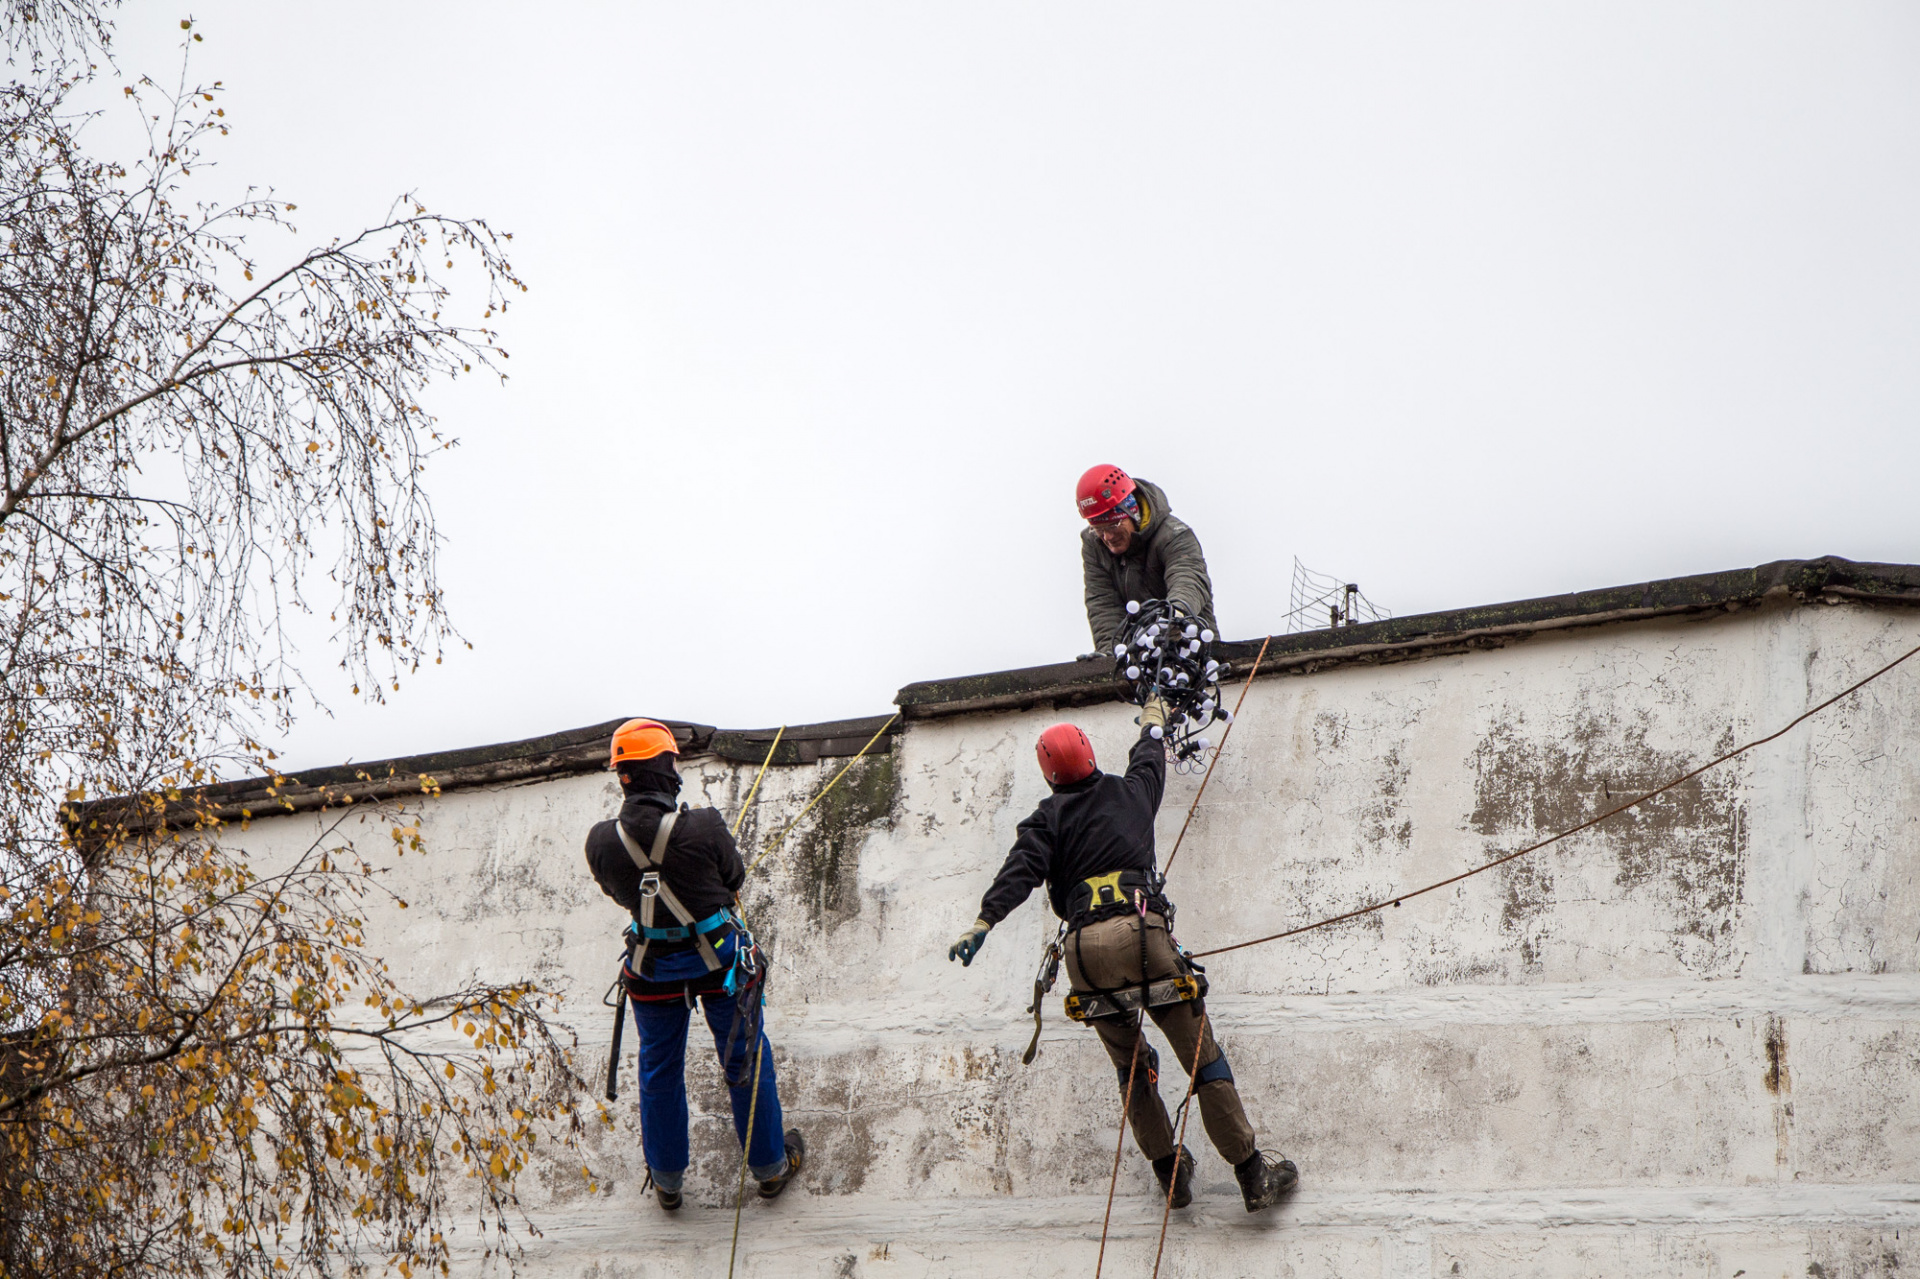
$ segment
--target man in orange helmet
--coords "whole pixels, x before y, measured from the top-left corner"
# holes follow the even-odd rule
[[[970,965],[990,930],[1044,882],[1053,911],[1064,921],[1060,938],[1049,951],[1049,966],[1063,956],[1073,991],[1067,1001],[1068,1015],[1093,1024],[1117,1071],[1134,1135],[1174,1208],[1190,1203],[1194,1156],[1177,1140],[1158,1087],[1158,1057],[1142,1033],[1144,1015],[1153,1017],[1185,1069],[1193,1072],[1194,1091],[1209,1140],[1233,1168],[1249,1213],[1271,1206],[1297,1182],[1293,1161],[1270,1159],[1258,1149],[1224,1054],[1216,1041],[1204,1007],[1205,978],[1171,936],[1173,907],[1163,895],[1154,852],[1154,823],[1166,780],[1165,746],[1153,729],[1164,729],[1168,708],[1156,697],[1141,710],[1142,730],[1123,777],[1100,773],[1087,735],[1072,724],[1058,724],[1043,732],[1035,750],[1052,794],[1018,825],[1014,845],[982,901],[977,920],[953,944],[948,955]],[[1036,983],[1034,1012],[1052,979],[1051,972]]]
[[[1194,530],[1173,515],[1165,492],[1150,482],[1132,478],[1118,466],[1102,465],[1091,468],[1079,480],[1076,496],[1077,511],[1089,524],[1081,533],[1086,610],[1097,653],[1110,654],[1119,642],[1126,625],[1128,602],[1162,598],[1177,603],[1206,627],[1215,629],[1212,589],[1204,554]]]
[[[670,729],[656,721],[635,718],[621,725],[612,738],[611,762],[625,797],[617,818],[595,824],[586,841],[586,858],[600,888],[631,914],[622,979],[640,1040],[639,1075],[644,1154],[661,1206],[670,1211],[681,1206],[684,1171],[690,1162],[684,1066],[690,1011],[695,997],[700,1001],[729,1085],[734,1124],[763,1198],[778,1196],[801,1170],[806,1148],[798,1130],[783,1130],[772,1050],[763,1027],[764,964],[733,910],[746,870],[723,816],[714,808],[691,809],[678,802],[677,743]]]

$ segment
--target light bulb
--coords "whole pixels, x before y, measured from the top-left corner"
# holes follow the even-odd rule
[[[1214,632],[1210,629],[1203,629],[1200,636],[1203,642],[1211,643],[1214,638]]]
[[[1125,644],[1118,644],[1114,647],[1113,656],[1117,659],[1122,659],[1126,656],[1127,650]]]
[[[1164,738],[1164,730],[1159,726],[1155,726],[1150,729],[1150,736],[1156,740],[1160,740]]]
[[[1137,615],[1140,610],[1140,605],[1139,601],[1129,601],[1126,606],[1127,613],[1131,615]]]
[[[1199,627],[1194,624],[1189,624],[1184,631],[1184,635],[1188,638],[1195,638],[1199,633]]]
[[[1125,676],[1129,681],[1136,680],[1140,677],[1141,672],[1139,666],[1135,665],[1131,665],[1126,668]]]
[[[1203,751],[1210,749],[1211,744],[1208,738],[1204,737],[1199,737],[1195,743],[1198,750]]]

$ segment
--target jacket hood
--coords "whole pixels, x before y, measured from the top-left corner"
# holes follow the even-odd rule
[[[1128,556],[1142,555],[1164,526],[1165,519],[1172,514],[1164,489],[1149,481],[1136,478],[1135,483],[1138,494],[1144,501],[1150,518],[1145,528],[1141,530],[1127,552]]]
[[[1155,524],[1164,515],[1172,513],[1165,490],[1153,482],[1135,477],[1135,488],[1144,496]]]

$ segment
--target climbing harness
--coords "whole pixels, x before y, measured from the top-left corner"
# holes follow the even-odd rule
[[[1155,697],[1166,703],[1169,712],[1166,726],[1150,729],[1152,737],[1168,742],[1178,771],[1192,771],[1212,745],[1202,730],[1215,721],[1231,722],[1232,716],[1221,706],[1218,681],[1229,674],[1229,667],[1210,657],[1214,632],[1179,604],[1166,600],[1128,601],[1128,622],[1112,653],[1120,672],[1130,685],[1129,701],[1142,706]]]
[[[1034,1031],[1021,1063],[1029,1066],[1038,1055],[1043,1026],[1042,1002],[1056,984],[1068,935],[1077,939],[1084,926],[1135,912],[1142,916],[1142,974],[1145,970],[1145,914],[1150,910],[1163,916],[1170,931],[1176,909],[1159,891],[1161,878],[1152,871],[1127,870],[1089,877],[1076,883],[1069,894],[1067,916],[1052,939],[1044,945],[1035,978],[1033,999],[1026,1011],[1034,1016]],[[1178,987],[1187,977],[1140,987],[1128,987],[1125,992],[1075,992],[1066,997],[1067,1017],[1079,1021],[1204,996],[1205,980],[1200,978],[1196,994],[1170,994],[1162,987]],[[1125,1009],[1110,1007],[1101,1000],[1122,1000]]]
[[[1124,870],[1085,878],[1075,883],[1068,895],[1067,926],[1072,930],[1138,911],[1152,911],[1165,917],[1171,927],[1174,909],[1161,893],[1161,877],[1152,871]]]
[[[641,914],[638,926],[638,950],[628,964],[638,976],[648,977],[647,952],[654,941],[693,941],[709,973],[722,968],[710,934],[718,933],[723,939],[733,922],[732,912],[725,908],[697,921],[659,874],[672,830],[681,812],[675,811],[663,815],[650,849],[645,851],[616,817],[614,827],[627,853],[641,872]],[[654,927],[655,901],[663,901],[681,927],[663,929]]]
[[[1073,992],[1065,996],[1065,1013],[1070,1019],[1082,1022],[1137,1012],[1143,1009],[1203,999],[1209,989],[1204,974],[1196,973],[1149,983],[1143,996],[1141,987],[1127,987],[1109,992]]]
[[[650,848],[644,850],[616,817],[615,828],[624,848],[642,873],[640,921],[629,924],[623,936],[625,951],[619,974],[605,1002],[615,1010],[605,1094],[610,1102],[618,1099],[618,1077],[627,999],[696,998],[732,997],[736,1009],[722,1061],[730,1059],[736,1038],[748,1024],[754,1028],[756,1038],[764,1013],[765,962],[759,946],[739,915],[729,906],[697,920],[659,874],[679,811],[664,813]],[[693,942],[709,975],[725,972],[724,979],[711,990],[696,990],[692,981],[682,983],[678,995],[645,989],[653,976],[648,952],[655,942]],[[655,901],[663,903],[679,923],[672,927],[655,927]],[[716,948],[732,939],[731,962],[723,962]],[[743,1081],[730,1078],[730,1087]]]

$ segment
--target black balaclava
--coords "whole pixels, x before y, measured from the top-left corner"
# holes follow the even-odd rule
[[[671,753],[664,753],[649,758],[625,762],[621,766],[621,782],[623,793],[629,796],[650,793],[672,798],[678,796],[683,784],[675,766],[675,758]]]

